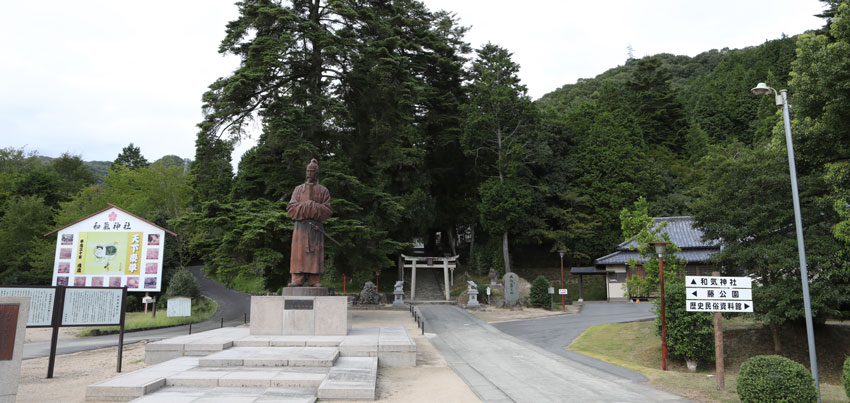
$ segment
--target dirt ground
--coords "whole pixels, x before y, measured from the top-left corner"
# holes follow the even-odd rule
[[[379,402],[470,402],[479,400],[462,379],[455,374],[429,340],[429,333],[423,336],[408,311],[397,311],[375,310],[367,311],[349,310],[349,326],[405,326],[417,345],[417,367],[380,368],[378,372],[377,395]],[[23,360],[17,402],[84,402],[86,386],[118,376],[116,370],[117,348],[101,349],[57,356],[53,379],[46,379],[48,358]],[[145,367],[144,360],[144,342],[124,346],[123,369],[124,373]],[[27,329],[26,342],[45,341],[50,339],[50,329]],[[69,338],[78,333],[79,329],[63,328],[60,337]],[[512,311],[501,310],[510,317],[520,315]],[[496,312],[482,312],[496,319]]]

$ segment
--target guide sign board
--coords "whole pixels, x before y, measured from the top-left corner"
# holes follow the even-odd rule
[[[98,287],[127,287],[129,292],[160,292],[162,279],[165,233],[169,231],[111,204],[110,207],[56,230],[56,246],[52,285],[57,286]]]
[[[752,289],[752,279],[748,277],[692,276],[686,276],[686,291],[687,305],[686,310],[690,312],[753,312]]]

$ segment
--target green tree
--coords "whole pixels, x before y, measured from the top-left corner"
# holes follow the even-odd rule
[[[670,84],[672,76],[663,65],[658,56],[640,59],[626,84],[633,107],[636,111],[635,116],[648,145],[655,146],[662,146],[680,153],[684,151],[684,139],[689,127],[684,110]]]
[[[797,245],[786,155],[780,132],[771,142],[755,145],[751,148],[737,142],[716,148],[700,162],[703,174],[693,205],[695,225],[702,230],[706,239],[720,239],[721,249],[711,260],[727,275],[758,275],[760,286],[754,288],[754,298],[762,302],[755,305],[755,317],[769,327],[773,333],[775,351],[782,351],[779,336],[783,323],[804,318]],[[848,275],[841,257],[841,248],[832,235],[830,228],[837,218],[828,205],[828,201],[821,197],[826,188],[821,177],[809,175],[799,177],[802,218],[809,276],[812,292],[812,314],[817,319],[847,316],[842,307],[848,305]]]
[[[634,275],[629,278],[624,285],[630,296],[647,296],[656,291],[660,283],[660,270],[659,263],[653,242],[667,242],[664,258],[664,276],[668,279],[674,279],[682,274],[681,272],[687,263],[684,259],[674,254],[680,251],[677,245],[671,242],[669,235],[666,231],[667,222],[654,220],[648,213],[649,207],[646,198],[640,197],[634,204],[633,209],[623,208],[620,213],[620,219],[623,236],[629,242],[629,248],[639,252],[640,259],[630,258],[628,263],[629,267],[643,267],[646,275],[642,278]]]
[[[468,154],[474,158],[483,175],[490,177],[479,186],[481,220],[483,227],[493,234],[500,234],[502,238],[502,250],[505,272],[511,272],[509,248],[509,233],[514,230],[522,217],[528,214],[527,210],[536,184],[530,169],[538,156],[547,151],[540,148],[537,111],[527,94],[527,90],[518,77],[519,65],[511,61],[511,53],[499,46],[488,43],[478,50],[476,59],[472,63],[468,88],[469,100],[464,106],[463,141]]]
[[[49,284],[53,263],[54,243],[44,236],[51,228],[52,211],[44,202],[43,198],[36,196],[22,196],[16,195],[9,199],[0,218],[0,255],[4,256],[0,266],[0,283],[4,284],[37,285]]]
[[[329,270],[350,273],[355,270],[373,270],[394,264],[388,256],[401,250],[407,242],[435,224],[434,194],[429,193],[433,176],[451,177],[459,161],[445,169],[425,164],[428,150],[457,152],[450,133],[457,133],[458,107],[461,98],[462,30],[447,13],[431,13],[419,2],[300,1],[280,2],[257,0],[240,3],[240,16],[229,24],[219,52],[240,56],[243,62],[234,73],[213,83],[204,97],[205,117],[198,136],[196,160],[192,169],[199,214],[208,209],[240,211],[248,204],[287,201],[293,188],[303,182],[305,165],[312,157],[320,160],[320,181],[331,190],[334,215],[326,224],[326,231],[340,241],[341,246],[327,245]],[[244,138],[251,121],[262,122],[257,146],[244,155],[231,187],[228,175],[208,173],[207,166],[224,162],[223,146]],[[272,288],[286,275],[288,245],[268,238],[271,232],[257,234],[267,249],[269,259],[285,263],[267,271],[255,269],[254,273],[265,277],[267,287]],[[243,259],[242,251],[220,244],[220,237],[204,240],[227,256],[204,256],[221,261]],[[266,224],[262,215],[248,214],[243,218],[260,227]],[[452,225],[458,211],[449,211],[439,225]],[[203,221],[185,225],[201,230],[208,227],[202,216],[192,216]],[[235,265],[248,273],[247,262]],[[446,199],[446,190],[442,186],[439,197]]]
[[[797,60],[793,63],[791,86],[795,116],[799,119],[794,126],[795,146],[798,152],[802,174],[823,175],[830,187],[828,196],[839,219],[833,226],[834,237],[846,244],[850,244],[850,211],[847,207],[850,202],[850,132],[848,125],[850,121],[850,102],[847,98],[847,89],[850,82],[846,72],[850,66],[850,5],[845,1],[829,1],[829,9],[821,16],[828,18],[827,28],[819,33],[813,32],[802,35],[797,40]],[[850,257],[844,252],[844,258]]]
[[[550,286],[549,281],[544,276],[540,275],[532,283],[529,299],[530,304],[535,307],[545,307],[551,305],[551,298],[547,291]]]
[[[113,164],[127,167],[132,169],[145,167],[149,164],[146,158],[142,155],[139,147],[137,147],[131,142],[128,146],[124,147],[117,157],[114,161]]]

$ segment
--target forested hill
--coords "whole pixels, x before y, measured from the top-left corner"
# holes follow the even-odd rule
[[[689,120],[697,124],[716,142],[736,138],[751,142],[752,132],[759,131],[764,132],[764,125],[753,120],[760,100],[748,92],[757,82],[767,82],[771,86],[785,88],[790,80],[791,62],[795,59],[796,37],[786,37],[770,40],[761,45],[738,49],[709,50],[693,57],[664,53],[647,57],[658,62],[658,68],[669,75],[669,88],[681,104]],[[589,100],[598,99],[600,92],[605,85],[612,85],[626,91],[627,83],[633,78],[641,62],[646,59],[628,59],[625,64],[608,70],[591,79],[579,79],[577,83],[565,85],[543,96],[537,102],[542,105],[553,108],[561,113],[567,113]]]

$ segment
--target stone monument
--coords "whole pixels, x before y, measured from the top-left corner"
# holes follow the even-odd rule
[[[488,274],[489,280],[491,285],[499,284],[498,283],[498,274],[495,269],[491,267]]]
[[[316,159],[312,159],[306,169],[306,182],[298,186],[293,190],[291,198],[286,211],[295,222],[292,236],[290,270],[292,278],[289,287],[300,287],[306,283],[312,287],[321,287],[320,278],[324,270],[324,239],[327,235],[324,231],[323,222],[329,218],[333,212],[330,203],[330,193],[326,188],[318,183],[319,166]]]
[[[0,297],[0,403],[12,403],[16,401],[22,359],[26,328],[29,312],[30,297]]]
[[[358,304],[365,305],[376,305],[380,303],[380,296],[374,283],[367,281],[364,286],[359,296],[358,300]]]
[[[517,303],[519,299],[519,276],[515,273],[511,272],[504,275],[503,279],[504,283],[504,296],[507,307],[514,307]]]
[[[394,307],[402,307],[402,308],[406,307],[403,298],[404,297],[403,286],[404,281],[396,281],[394,288],[394,301],[392,305]]]
[[[481,307],[477,299],[479,293],[477,285],[474,281],[468,281],[468,292],[469,298],[468,302],[466,306],[468,308],[477,309]]]

